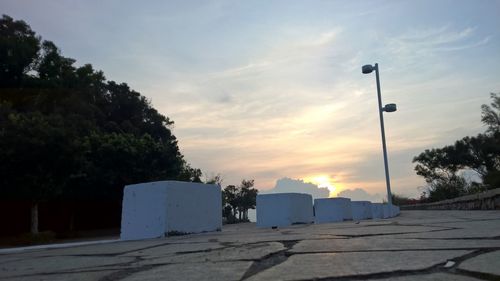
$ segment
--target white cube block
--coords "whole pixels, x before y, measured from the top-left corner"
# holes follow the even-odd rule
[[[314,200],[314,207],[315,223],[319,223],[338,222],[348,219],[352,219],[351,204],[351,200],[348,198],[336,197],[338,198],[323,198]]]
[[[257,195],[256,201],[257,221],[257,226],[260,227],[288,226],[293,224],[304,223],[310,223],[314,221],[313,214],[312,196],[308,194],[296,193],[278,193],[274,194],[263,194]]]
[[[383,218],[384,214],[383,205],[382,203],[372,203],[372,218],[375,219],[379,219]]]
[[[358,220],[371,219],[372,217],[372,206],[371,208],[372,203],[368,201],[351,201],[352,215],[352,219],[354,220]]]
[[[394,217],[399,215],[400,214],[400,210],[399,206],[393,205],[391,205],[391,217]]]
[[[385,203],[383,205],[383,217],[384,219],[392,217],[391,216],[391,209],[390,205],[389,205]]]
[[[220,230],[222,226],[222,213],[221,190],[218,185],[173,181],[159,181],[125,186],[124,191],[122,207],[121,233],[120,238],[124,240],[131,240],[163,237],[171,234],[194,233]]]

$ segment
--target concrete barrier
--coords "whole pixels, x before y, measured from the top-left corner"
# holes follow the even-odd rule
[[[375,219],[380,219],[384,218],[384,214],[383,205],[382,203],[372,203],[372,218]]]
[[[120,239],[125,240],[132,240],[162,237],[174,234],[194,233],[220,230],[222,226],[222,215],[221,190],[218,185],[173,181],[159,181],[125,186],[123,196],[121,230]]]
[[[382,209],[383,207],[383,217],[384,219],[392,217],[391,216],[391,209],[390,205],[389,205],[386,203],[384,203]]]
[[[391,217],[394,217],[399,215],[400,213],[400,207],[395,205],[391,205],[392,210],[391,215]]]
[[[354,220],[358,220],[371,219],[372,217],[372,203],[369,201],[351,201],[352,215],[352,219]]]
[[[348,219],[352,219],[351,200],[348,198],[336,197],[338,198],[323,198],[314,200],[314,205],[315,223],[339,222]]]
[[[313,213],[312,196],[308,194],[296,193],[278,193],[274,194],[265,194],[257,195],[256,201],[257,221],[257,227],[264,227],[287,226],[294,224],[303,223],[310,223],[314,221]]]

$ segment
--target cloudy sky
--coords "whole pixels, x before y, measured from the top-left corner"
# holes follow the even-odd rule
[[[363,75],[360,68],[364,64],[379,62],[384,103],[397,103],[399,111],[385,115],[387,141],[393,192],[417,197],[424,183],[413,171],[412,157],[427,148],[442,146],[464,136],[476,134],[484,130],[480,120],[480,104],[489,103],[489,92],[500,92],[500,1],[267,1],[61,1],[0,0],[0,12],[27,21],[37,33],[61,47],[64,55],[77,59],[78,64],[90,63],[105,73],[108,79],[127,83],[150,99],[154,107],[175,121],[174,133],[188,162],[209,174],[222,173],[226,184],[237,184],[242,178],[255,179],[257,187],[262,190],[273,188],[278,179],[288,177],[329,187],[331,196],[343,190],[361,188],[372,194],[384,193],[385,185],[374,75]]]

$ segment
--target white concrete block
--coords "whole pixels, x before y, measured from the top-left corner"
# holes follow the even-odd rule
[[[346,219],[352,219],[351,200],[348,198],[336,197],[338,198],[322,198],[314,200],[314,207],[315,223],[320,223],[337,222],[342,221]]]
[[[382,203],[372,203],[372,218],[375,219],[379,219],[383,218],[384,214],[383,205]]]
[[[257,217],[257,226],[260,227],[287,226],[299,223],[310,223],[314,221],[313,213],[312,196],[308,194],[296,193],[276,193],[274,194],[263,194],[257,195],[256,203]]]
[[[400,207],[395,205],[391,205],[391,217],[395,217],[399,215],[400,213]]]
[[[372,203],[368,201],[351,201],[352,217],[353,220],[358,220],[371,219],[372,217]]]
[[[383,205],[383,217],[384,219],[392,217],[391,216],[391,208],[389,204],[385,203]]]
[[[173,181],[159,181],[125,186],[122,205],[121,240],[131,240],[163,237],[171,233],[194,233],[220,230],[222,226],[222,213],[221,190],[218,185]]]

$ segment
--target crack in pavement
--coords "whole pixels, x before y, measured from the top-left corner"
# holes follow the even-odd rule
[[[454,250],[463,251],[489,250],[493,251],[500,250],[500,246],[498,247],[481,247],[459,248],[430,248],[408,249],[384,249],[362,250],[349,250],[327,251],[311,251],[291,252],[287,252],[287,256],[297,255],[312,254],[347,253],[357,253],[380,252],[409,252],[432,251],[456,251]]]
[[[282,243],[285,248],[284,250],[279,251],[271,253],[254,261],[250,267],[247,270],[240,280],[244,280],[267,269],[275,266],[284,262],[288,259],[289,255],[287,254],[289,250],[293,248],[294,245],[302,240],[289,240],[287,241],[274,241],[277,242]]]
[[[393,239],[398,239],[403,240],[407,239],[422,240],[451,240],[449,241],[458,240],[500,240],[500,236],[493,236],[491,237],[466,237],[458,238],[460,237],[450,238],[436,238],[414,237],[409,237],[411,238],[405,237],[396,237]]]

